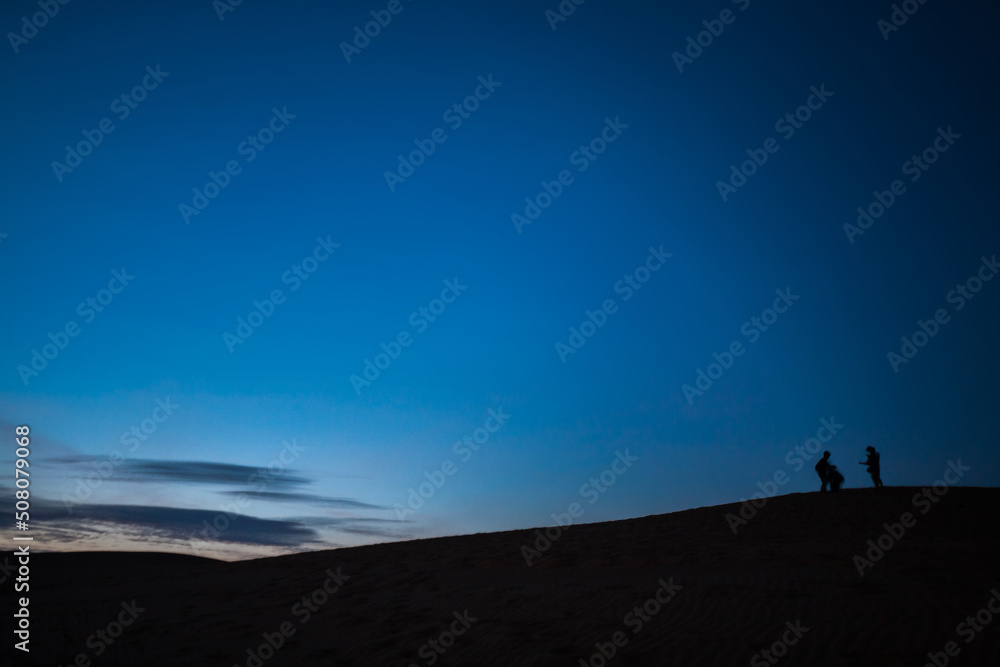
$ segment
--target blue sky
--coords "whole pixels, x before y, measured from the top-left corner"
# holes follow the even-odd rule
[[[0,423],[31,426],[34,516],[44,548],[173,550],[227,557],[546,525],[626,450],[637,459],[586,507],[582,521],[618,519],[740,500],[781,469],[792,479],[779,493],[815,490],[811,462],[796,472],[785,458],[829,420],[842,425],[826,446],[853,487],[868,482],[859,462],[868,443],[881,450],[886,484],[930,484],[957,458],[972,466],[963,483],[995,486],[1000,479],[990,406],[996,404],[997,285],[986,281],[970,301],[949,293],[989,268],[1000,244],[993,219],[998,138],[991,108],[997,50],[982,12],[928,2],[885,39],[877,21],[890,19],[890,4],[778,6],[767,2],[583,3],[562,22],[546,18],[557,2],[469,3],[244,2],[225,13],[203,0],[158,9],[122,2],[64,5],[35,32],[22,26],[39,5],[17,1],[0,13],[8,48],[2,63],[4,198],[0,268],[7,319],[0,368]],[[940,308],[948,319],[905,365],[886,358]],[[844,229],[897,180],[900,195],[861,235]],[[374,37],[344,57],[358,26],[390,16]],[[407,499],[445,467],[444,481],[414,512]],[[589,313],[604,323],[567,354]],[[942,136],[925,171],[904,167]],[[743,347],[727,369],[708,366],[736,342]],[[232,524],[214,536],[200,529],[222,513]],[[718,376],[700,396],[693,393],[700,370]],[[260,324],[238,344],[240,317]],[[411,174],[399,161],[423,149]],[[240,498],[239,517],[220,509]]]

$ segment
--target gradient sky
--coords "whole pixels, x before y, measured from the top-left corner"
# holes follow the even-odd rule
[[[881,450],[885,484],[922,485],[941,477],[950,459],[972,466],[964,485],[1000,484],[995,428],[999,283],[988,282],[961,309],[947,296],[1000,250],[996,221],[995,19],[976,9],[930,1],[885,40],[876,22],[890,17],[892,3],[586,2],[553,28],[546,15],[558,2],[408,2],[349,63],[341,48],[386,2],[245,2],[220,16],[209,0],[154,7],[130,2],[68,3],[27,41],[1,47],[3,202],[0,257],[5,317],[0,364],[0,426],[13,438],[14,424],[30,424],[34,528],[37,548],[172,550],[232,558],[398,539],[543,526],[576,501],[586,509],[581,522],[626,518],[741,500],[781,470],[791,477],[780,493],[816,490],[813,460],[798,470],[787,455],[831,420],[842,426],[826,445],[852,487],[870,484],[859,462],[868,443]],[[886,356],[941,308],[949,319],[909,363],[894,369]],[[852,241],[844,228],[897,178],[907,187],[883,216]],[[717,184],[770,137],[779,149],[724,202]],[[673,56],[725,8],[733,21],[680,73]],[[440,127],[447,137],[412,175],[390,187],[384,175]],[[616,309],[580,349],[562,359],[556,346],[609,298]],[[285,299],[243,343],[227,345],[224,336],[277,288]],[[703,394],[688,401],[684,389],[736,340],[746,349]],[[961,136],[913,183],[903,164],[932,145],[940,128]],[[403,331],[411,343],[366,387],[350,380]],[[511,220],[565,169],[572,180],[529,226]],[[232,160],[238,172],[197,216],[178,210]],[[53,166],[107,117],[114,128],[70,173]],[[80,329],[36,376],[19,370],[71,321]],[[775,122],[807,103],[813,86],[833,93],[791,136]],[[395,510],[448,460],[453,474],[413,513]],[[646,264],[651,248],[671,255],[627,301],[623,278]],[[638,460],[601,494],[585,486],[627,451]],[[799,297],[766,331],[751,332],[778,289]],[[510,416],[475,452],[453,446],[489,422],[491,410]],[[147,69],[168,73],[125,118],[120,97],[150,78]],[[3,32],[18,32],[37,4],[19,0],[0,11]],[[275,110],[295,116],[258,152],[242,143],[272,122]],[[133,279],[99,313],[86,306],[123,268]],[[317,238],[339,246],[296,286],[293,269],[317,249]],[[86,498],[73,495],[116,451],[125,456]],[[245,505],[217,536],[201,530],[242,493]],[[446,290],[446,280],[464,286],[433,322],[419,314]],[[612,123],[616,139],[591,160],[578,154]],[[482,98],[458,127],[446,111],[478,90]],[[0,464],[9,471],[13,448],[3,449]]]

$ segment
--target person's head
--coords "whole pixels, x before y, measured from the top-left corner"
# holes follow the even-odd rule
[[[829,459],[831,455],[832,454],[828,451],[824,451],[823,455],[823,459]]]
[[[870,452],[874,452],[875,450],[876,449],[872,446],[867,446],[866,449],[866,451]]]

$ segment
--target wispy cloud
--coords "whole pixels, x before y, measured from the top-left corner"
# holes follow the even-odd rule
[[[187,461],[140,459],[129,459],[115,463],[114,472],[106,481],[153,481],[192,484],[251,486],[257,480],[272,487],[289,488],[311,483],[309,478],[288,470],[278,473],[270,472],[265,468],[234,464],[202,461]],[[49,463],[70,466],[83,466],[95,463],[108,463],[107,457],[77,455],[50,459]],[[85,469],[89,475],[93,469]]]
[[[328,497],[312,494],[292,492],[264,491],[243,491],[234,490],[223,492],[227,495],[238,496],[242,495],[254,499],[283,503],[298,503],[337,509],[380,510],[392,509],[388,506],[376,505],[352,499]]]
[[[59,505],[51,502],[37,501],[32,505],[32,519],[49,529],[55,529],[70,541],[83,538],[126,534],[132,538],[184,542],[195,540],[205,540],[205,522],[211,523],[220,513],[216,510],[186,509],[172,507],[111,504],[76,504],[71,514]],[[264,519],[246,515],[239,515],[230,520],[229,527],[213,539],[218,541],[248,545],[269,546],[300,546],[312,543],[323,543],[316,530],[295,519]]]
[[[402,524],[411,524],[411,521],[396,519],[349,517],[309,517],[299,519],[300,523],[307,526],[323,529],[331,529],[344,533],[400,539],[406,539],[414,536],[408,533],[401,532],[393,527]]]
[[[336,533],[398,539],[409,537],[398,532],[398,520],[358,517],[327,517],[261,518],[247,514],[233,506],[233,511],[214,509],[192,509],[166,506],[162,501],[149,504],[100,504],[85,496],[79,497],[71,504],[35,496],[32,503],[32,522],[45,526],[51,542],[65,545],[103,543],[113,544],[136,543],[148,548],[167,547],[190,548],[192,542],[213,542],[232,545],[300,549],[330,548],[337,546],[328,539]],[[386,511],[389,507],[344,497],[329,497],[296,490],[315,481],[298,471],[287,468],[279,472],[252,466],[218,462],[145,459],[114,461],[113,469],[101,475],[101,482],[154,482],[172,485],[222,486],[218,493],[230,497],[245,497],[260,502],[314,507],[347,512]],[[68,476],[85,479],[102,465],[107,469],[109,458],[79,454],[70,454],[48,459],[45,464],[62,468]],[[220,515],[227,517],[225,529],[210,530],[206,527],[218,526]],[[13,498],[13,493],[5,493],[4,498]],[[0,501],[0,508],[9,503]]]

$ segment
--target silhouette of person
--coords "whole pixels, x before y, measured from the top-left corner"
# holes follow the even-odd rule
[[[871,476],[873,482],[876,488],[881,488],[883,485],[880,475],[880,456],[873,446],[866,447],[867,457],[865,461],[859,463],[867,466],[867,471]]]
[[[824,451],[823,456],[819,462],[815,465],[815,469],[821,480],[821,492],[826,492],[830,481],[829,478],[829,470],[831,466],[829,459],[831,455],[829,451]]]

